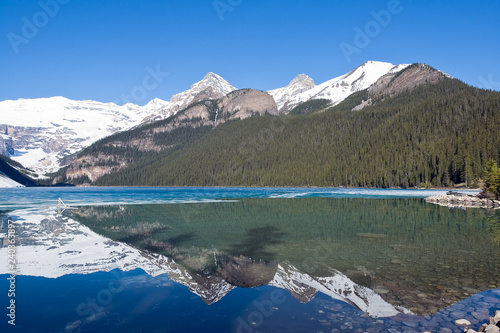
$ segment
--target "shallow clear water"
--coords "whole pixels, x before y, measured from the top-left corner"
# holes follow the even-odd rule
[[[500,307],[500,215],[498,211],[450,209],[426,203],[421,199],[438,191],[338,189],[232,188],[72,188],[68,189],[14,189],[0,192],[0,209],[4,210],[2,228],[4,233],[8,217],[18,222],[20,274],[16,281],[17,324],[14,328],[3,321],[0,326],[22,332],[101,332],[195,332],[366,332],[437,332],[444,327],[458,333],[464,330],[453,321],[467,318],[475,329]],[[0,290],[8,290],[6,266],[0,266]],[[73,207],[57,214],[57,201],[59,197]],[[103,251],[110,261],[96,255]]]

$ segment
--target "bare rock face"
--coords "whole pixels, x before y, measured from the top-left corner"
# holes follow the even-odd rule
[[[0,155],[9,156],[9,154],[7,150],[7,148],[4,140],[0,135]]]
[[[353,111],[357,111],[373,104],[374,100],[383,97],[383,98],[392,97],[401,93],[410,92],[419,86],[426,84],[434,84],[445,79],[448,75],[425,64],[418,64],[418,63],[409,66],[405,69],[401,71],[387,74],[381,77],[372,85],[368,89],[369,98],[353,108]]]
[[[277,115],[278,113],[278,109],[276,103],[271,95],[266,92],[264,92],[252,89],[244,89],[236,91],[230,93],[221,99],[217,101],[217,105],[221,113],[218,117],[217,122],[221,119],[243,119],[255,115],[262,115],[266,113]]]
[[[372,96],[377,97],[383,94],[385,96],[393,96],[406,91],[411,91],[417,87],[424,84],[433,84],[443,80],[446,76],[445,74],[430,67],[430,66],[423,64],[414,64],[400,72],[387,74],[383,76],[372,85],[368,90],[369,94]]]
[[[125,158],[121,158],[110,155],[99,154],[98,156],[86,155],[76,158],[68,167],[66,171],[66,178],[70,180],[87,177],[91,182],[105,175],[118,170],[122,166],[126,165],[127,162]],[[61,179],[54,179],[54,183],[61,181]]]
[[[208,98],[197,101],[160,124],[143,131],[143,135],[125,140],[121,139],[106,143],[104,147],[125,149],[130,148],[140,151],[158,151],[172,147],[156,143],[154,139],[155,134],[185,127],[216,126],[229,120],[236,119],[243,119],[254,115],[277,114],[277,107],[275,101],[268,93],[251,89],[240,90],[231,92],[225,96],[216,100],[211,100],[210,95],[213,90],[209,87],[199,92],[196,98]],[[87,178],[92,182],[103,176],[117,171],[129,164],[133,161],[118,154],[107,155],[100,153],[97,155],[85,154],[73,160],[66,171],[66,179],[70,180]]]
[[[204,100],[215,100],[223,97],[227,94],[236,89],[221,77],[213,73],[208,73],[204,78],[204,79],[192,85],[190,90],[174,95],[171,100],[173,106],[171,107],[175,111],[182,110],[197,102]]]
[[[172,129],[177,127],[188,126],[194,126],[197,121],[201,122],[201,124],[209,124],[213,123],[213,103],[210,101],[206,101],[197,103],[178,113],[175,117],[172,123]]]
[[[244,89],[232,92],[216,101],[206,100],[195,103],[190,106],[176,115],[171,123],[173,128],[183,126],[218,125],[228,120],[237,119],[243,119],[255,115],[262,115],[266,113],[273,114],[277,114],[277,107],[273,98],[266,92],[259,91],[252,89]]]

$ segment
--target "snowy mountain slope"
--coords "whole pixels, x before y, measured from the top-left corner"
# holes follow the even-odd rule
[[[237,89],[231,85],[225,80],[217,74],[210,72],[200,81],[192,85],[190,89],[181,93],[172,96],[170,103],[180,109],[182,109],[195,102],[202,99],[218,99]]]
[[[149,113],[137,105],[129,104],[119,106],[113,103],[103,103],[92,101],[75,101],[62,97],[51,97],[53,98],[9,100],[0,102],[0,113],[3,123],[7,125],[7,133],[12,139],[14,151],[12,159],[35,171],[41,175],[50,172],[56,172],[61,166],[61,161],[66,157],[79,151],[83,148],[102,138],[121,130],[125,130],[141,123]]]
[[[0,188],[13,187],[23,187],[25,186],[15,181],[8,177],[4,174],[0,172]]]
[[[18,163],[9,158],[4,156],[0,156],[0,175],[3,179],[0,183],[0,187],[15,187],[36,186],[36,182],[32,178],[32,171],[24,168]]]
[[[408,64],[396,65],[390,63],[374,61],[368,61],[350,72],[344,75],[334,78],[316,86],[311,86],[311,88],[303,91],[296,89],[294,93],[289,93],[291,87],[276,89],[269,92],[275,99],[281,112],[286,112],[301,103],[314,99],[327,99],[331,101],[333,106],[338,104],[352,94],[358,91],[363,90],[369,87],[385,74],[397,72],[409,66]],[[282,102],[285,96],[286,102]],[[287,103],[284,110],[285,103]]]
[[[268,92],[274,99],[278,107],[279,112],[283,111],[288,110],[288,103],[291,99],[297,95],[316,87],[314,81],[308,76],[304,74],[300,74],[293,79],[286,87],[275,89]]]
[[[104,103],[93,101],[76,101],[61,97],[30,99],[8,100],[0,102],[0,112],[2,140],[12,139],[14,154],[8,154],[11,158],[36,172],[39,176],[56,171],[70,162],[69,157],[98,140],[117,132],[129,129],[149,121],[167,118],[192,103],[200,99],[214,99],[222,97],[236,89],[219,76],[213,73],[208,73],[202,80],[192,85],[190,89],[172,97],[172,101],[164,101],[160,99],[154,99],[143,107],[129,103],[121,106],[113,103]]]
[[[220,76],[214,73],[210,72],[200,81],[194,84],[187,90],[172,96],[170,101],[165,103],[159,108],[158,108],[155,116],[150,119],[153,120],[157,120],[166,118],[186,108],[193,103],[202,100],[215,100],[223,97],[233,91],[238,90]],[[155,101],[153,101],[148,104],[149,105]]]

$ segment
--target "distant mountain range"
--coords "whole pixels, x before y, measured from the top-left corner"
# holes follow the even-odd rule
[[[317,85],[305,74],[298,75],[285,87],[266,92],[253,89],[237,89],[215,73],[209,73],[188,90],[173,96],[170,101],[155,99],[143,107],[131,104],[122,105],[89,101],[72,101],[61,97],[0,102],[0,113],[5,124],[0,129],[0,152],[30,170],[17,170],[42,183],[49,184],[64,182],[77,184],[116,185],[189,185],[370,186],[374,187],[445,186],[461,183],[469,185],[479,180],[486,158],[498,158],[498,152],[490,148],[497,140],[495,135],[499,93],[473,88],[426,64],[400,65],[369,61],[346,74]]]
[[[98,140],[117,132],[133,128],[139,125],[157,120],[165,119],[199,101],[219,99],[237,89],[217,74],[208,73],[202,80],[192,85],[190,89],[173,96],[169,102],[156,98],[143,107],[129,103],[121,106],[113,103],[103,103],[95,101],[75,101],[62,97],[10,100],[0,102],[0,113],[2,120],[0,126],[0,154],[9,157],[30,169],[39,177],[56,171],[70,162],[73,155]],[[332,104],[337,104],[351,94],[366,88],[387,72],[400,70],[407,65],[394,66],[388,63],[369,61],[349,73],[316,86],[311,78],[302,74],[293,79],[288,86],[270,91],[269,92],[276,102],[279,113],[287,113],[295,106],[310,99],[323,98],[331,100]]]
[[[390,73],[396,73],[409,66],[408,64],[396,65],[384,62],[368,61],[350,72],[344,75],[334,78],[316,86],[311,78],[304,74],[297,76],[285,87],[269,91],[277,103],[280,113],[286,113],[296,106],[306,101],[318,99],[326,99],[330,101],[332,106],[338,104],[352,94],[365,89],[369,87],[373,84],[381,77]]]

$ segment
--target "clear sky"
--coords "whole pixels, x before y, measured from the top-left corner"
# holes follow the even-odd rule
[[[469,1],[391,0],[376,1],[344,0],[311,1],[251,0],[183,0],[0,0],[0,100],[59,96],[83,100],[90,99],[104,102],[121,101],[123,95],[134,93],[135,103],[142,105],[156,97],[167,100],[174,94],[187,89],[210,71],[219,74],[235,87],[267,90],[285,86],[297,74],[306,73],[318,84],[347,72],[368,60],[386,61],[394,64],[424,62],[471,85],[500,90],[500,0]]]

